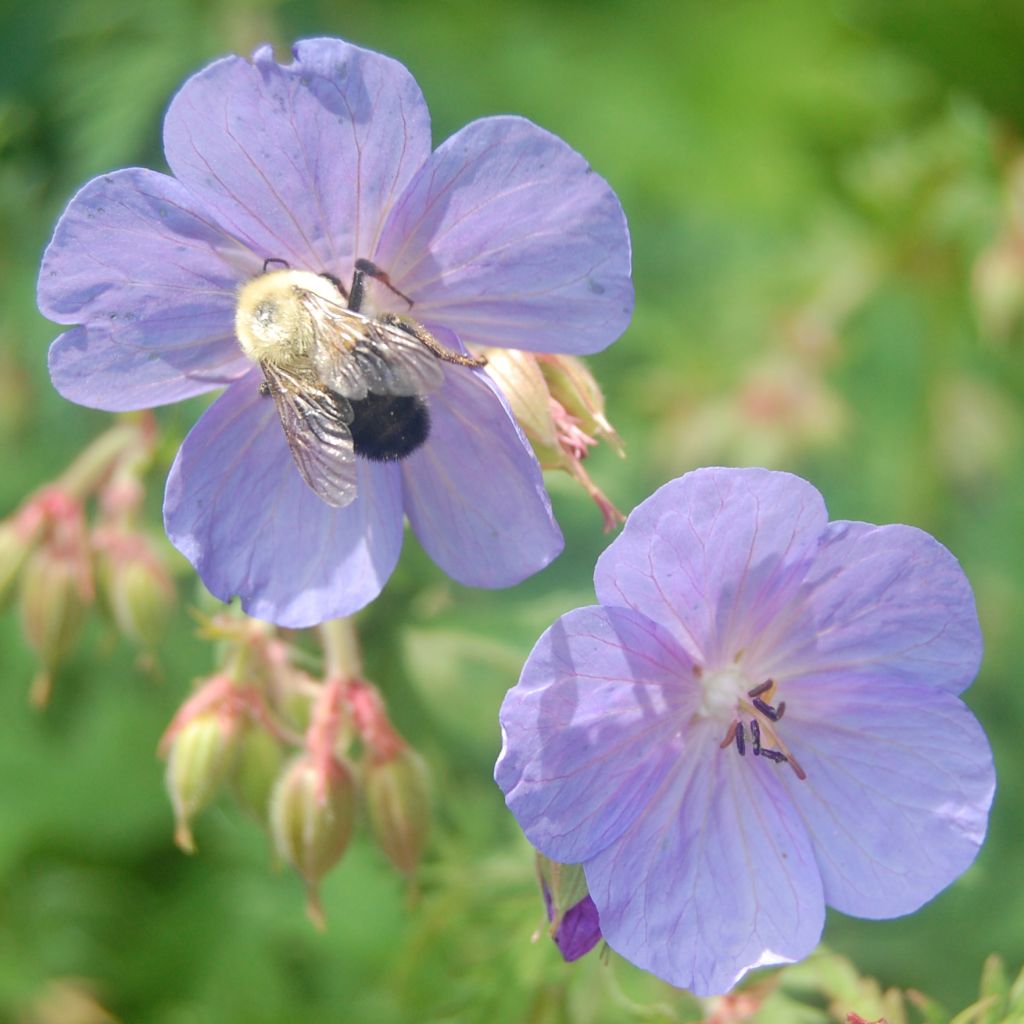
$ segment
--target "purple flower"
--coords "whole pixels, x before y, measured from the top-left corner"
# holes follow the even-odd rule
[[[565,143],[522,118],[498,117],[474,121],[431,152],[429,116],[422,95],[406,69],[392,60],[334,39],[298,42],[293,64],[279,66],[266,46],[252,58],[226,57],[189,79],[170,105],[164,128],[165,154],[174,177],[133,167],[92,180],[71,201],[44,256],[39,283],[39,308],[54,321],[72,326],[50,348],[50,370],[56,389],[73,401],[112,412],[155,406],[228,386],[187,437],[169,475],[164,510],[168,534],[222,600],[238,594],[250,615],[297,627],[352,612],[376,597],[398,560],[405,516],[430,556],[458,582],[481,587],[510,586],[547,565],[563,547],[538,465],[499,391],[485,373],[445,363],[442,387],[428,396],[431,430],[425,445],[400,462],[358,461],[358,498],[343,509],[329,506],[304,484],[289,454],[273,402],[260,394],[261,371],[242,354],[233,327],[238,290],[271,260],[350,282],[357,258],[374,261],[413,303],[412,316],[452,347],[462,343],[579,354],[597,352],[619,337],[631,316],[630,251],[623,211],[610,187]],[[371,282],[365,312],[410,314],[409,304],[378,282]]]
[[[510,808],[534,846],[554,861],[582,863],[606,942],[636,964],[701,996],[725,992],[751,968],[796,960],[812,951],[822,932],[825,904],[861,918],[887,918],[915,911],[970,866],[983,839],[995,783],[990,748],[977,721],[957,696],[977,673],[982,645],[971,589],[956,559],[929,535],[911,527],[828,520],[821,494],[797,476],[757,469],[704,469],[671,482],[637,508],[596,565],[597,605],[569,612],[543,634],[501,710],[504,744],[495,775]]]

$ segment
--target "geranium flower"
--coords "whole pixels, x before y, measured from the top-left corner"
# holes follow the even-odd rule
[[[133,167],[93,179],[72,199],[44,256],[39,283],[39,308],[57,323],[73,325],[50,349],[50,370],[56,389],[73,401],[112,412],[151,407],[228,386],[187,437],[169,474],[164,509],[167,532],[218,598],[239,596],[250,615],[298,627],[354,611],[376,597],[398,560],[405,515],[433,561],[461,583],[485,587],[509,586],[547,565],[563,544],[535,458],[500,393],[484,373],[445,363],[445,383],[428,397],[431,432],[425,444],[405,460],[378,464],[358,459],[358,498],[345,508],[331,508],[304,484],[288,452],[273,402],[260,394],[261,371],[241,353],[233,328],[238,289],[267,265],[331,274],[347,285],[357,258],[374,261],[414,306],[374,281],[363,312],[409,314],[453,348],[461,343],[580,354],[602,350],[623,332],[633,308],[628,235],[621,207],[608,185],[565,143],[522,118],[498,117],[474,121],[432,152],[427,107],[407,69],[389,58],[330,38],[297,43],[293,63],[279,66],[266,46],[250,62],[235,56],[221,59],[188,80],[171,103],[164,126],[164,150],[173,177]]]
[[[569,612],[541,637],[501,710],[504,744],[495,775],[512,812],[532,843],[553,861],[582,863],[605,941],[633,963],[699,995],[723,994],[753,967],[794,961],[812,951],[822,932],[825,905],[862,918],[886,918],[909,913],[937,894],[971,864],[984,836],[995,781],[989,745],[976,720],[958,697],[977,673],[982,645],[971,589],[956,559],[932,537],[913,527],[828,520],[821,495],[797,476],[757,469],[704,469],[671,482],[638,507],[596,565],[597,605]]]

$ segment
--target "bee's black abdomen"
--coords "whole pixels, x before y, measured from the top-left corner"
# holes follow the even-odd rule
[[[370,394],[363,400],[349,400],[354,414],[352,421],[349,425],[355,454],[373,461],[396,461],[408,456],[423,444],[429,435],[430,423],[429,412],[423,399],[416,396],[390,396]]]

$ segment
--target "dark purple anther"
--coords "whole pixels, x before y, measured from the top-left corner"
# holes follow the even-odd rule
[[[754,698],[752,702],[755,708],[762,714],[771,721],[777,721],[779,716],[775,709],[759,698]]]
[[[781,720],[785,711],[786,705],[784,701],[780,701],[776,709],[777,720]]]
[[[752,744],[752,752],[755,757],[761,754],[760,729],[759,723],[755,720],[751,720],[750,725]]]
[[[770,679],[748,691],[748,696],[751,698],[755,698],[771,689],[773,685],[773,681]]]
[[[744,727],[742,723],[737,723],[735,734],[735,739],[737,750],[741,756],[745,756],[745,750]]]
[[[787,756],[780,751],[769,748],[762,748],[759,755],[777,763],[787,762],[788,760]]]

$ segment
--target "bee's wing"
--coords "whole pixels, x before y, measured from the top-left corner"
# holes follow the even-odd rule
[[[344,507],[355,499],[357,491],[355,458],[349,424],[353,417],[352,408],[346,399],[325,389],[313,374],[301,374],[264,362],[261,366],[275,403],[287,443],[295,464],[306,483],[319,497],[331,506]]]
[[[388,395],[424,395],[436,390],[443,380],[443,368],[439,360],[417,336],[414,328],[391,322],[371,319],[307,292],[307,306],[313,317],[315,343],[310,355],[322,381],[333,391],[347,398],[362,399],[369,393]]]

